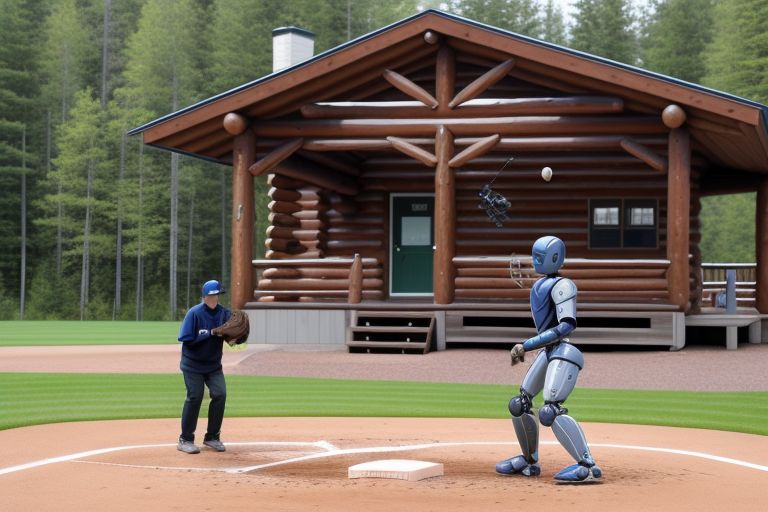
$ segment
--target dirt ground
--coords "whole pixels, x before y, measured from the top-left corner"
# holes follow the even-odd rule
[[[501,420],[366,418],[240,418],[225,420],[227,453],[205,450],[199,455],[183,455],[170,443],[178,425],[174,420],[92,422],[37,426],[0,432],[2,468],[42,461],[50,463],[3,474],[0,467],[0,491],[4,510],[22,511],[37,510],[80,511],[84,510],[147,511],[186,510],[261,510],[276,511],[319,510],[413,511],[506,510],[528,507],[536,511],[577,509],[599,511],[698,510],[756,510],[765,499],[768,465],[768,444],[762,436],[698,430],[624,425],[584,424],[594,455],[606,474],[602,483],[576,486],[555,483],[551,476],[572,461],[546,428],[542,433],[541,460],[542,474],[539,478],[505,477],[494,474],[494,463],[516,453],[510,421]],[[362,462],[390,458],[423,460],[444,463],[445,476],[414,482],[379,479],[347,479],[348,466]],[[426,443],[431,446],[388,453],[334,453],[349,448],[393,448]],[[123,450],[92,454],[80,452],[119,447]],[[243,468],[282,462],[272,466],[238,473]],[[721,461],[703,457],[702,453],[729,458]],[[738,464],[729,459],[751,463],[753,467]],[[316,458],[290,461],[315,454]],[[306,442],[303,446],[278,444]]]
[[[206,449],[199,455],[186,455],[174,449],[179,420],[135,420],[44,425],[0,431],[0,509],[12,511],[47,510],[75,511],[90,510],[245,510],[288,511],[305,510],[428,511],[532,509],[537,511],[575,509],[599,511],[696,510],[757,510],[765,503],[768,474],[768,444],[764,436],[691,429],[627,425],[583,424],[594,455],[606,475],[601,483],[577,486],[557,484],[551,477],[572,461],[547,428],[543,428],[540,452],[542,474],[539,478],[503,477],[494,473],[495,462],[519,453],[509,420],[380,418],[225,418],[223,434],[228,450],[222,454]],[[506,350],[455,350],[423,356],[354,354],[308,346],[299,351],[254,346],[245,351],[225,353],[225,371],[231,374],[274,375],[506,383],[519,382],[529,362],[510,370]],[[736,352],[719,348],[695,348],[682,351],[588,352],[579,386],[666,389],[768,389],[764,367],[768,345],[741,345]],[[161,373],[178,371],[178,346],[147,346],[139,347],[37,347],[0,349],[0,371],[45,371]],[[415,482],[381,479],[347,479],[347,467],[362,462],[396,458],[444,463],[445,476]]]

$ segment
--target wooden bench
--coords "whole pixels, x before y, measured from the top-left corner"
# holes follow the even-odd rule
[[[726,347],[729,351],[737,349],[738,339],[738,327],[748,327],[749,331],[748,339],[750,343],[761,343],[761,327],[762,315],[758,314],[736,314],[712,313],[710,314],[688,315],[685,320],[686,326],[725,327],[726,331]]]

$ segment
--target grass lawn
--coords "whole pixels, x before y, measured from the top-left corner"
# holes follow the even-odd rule
[[[340,380],[231,375],[227,377],[228,389],[227,417],[268,416],[451,417],[508,418],[507,401],[517,390],[511,386],[409,382]],[[179,417],[184,399],[184,387],[181,375],[69,374],[0,373],[0,430],[35,424],[91,420]],[[573,416],[582,421],[677,426],[732,431],[768,435],[768,392],[733,392],[711,393],[577,389],[566,403]]]
[[[164,344],[176,344],[180,322],[145,322],[123,321],[28,321],[0,321],[0,347],[7,346],[82,345]]]

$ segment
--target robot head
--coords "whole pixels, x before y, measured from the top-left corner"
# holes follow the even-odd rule
[[[565,245],[563,241],[556,237],[552,236],[545,236],[540,238],[533,244],[532,255],[534,267],[536,272],[542,274],[553,274],[557,272],[564,263],[565,255]]]

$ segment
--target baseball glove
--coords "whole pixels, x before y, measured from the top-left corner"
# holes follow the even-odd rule
[[[240,310],[233,310],[229,320],[219,327],[212,330],[212,334],[223,337],[226,342],[232,346],[239,345],[246,342],[249,334],[249,320],[247,314]]]

